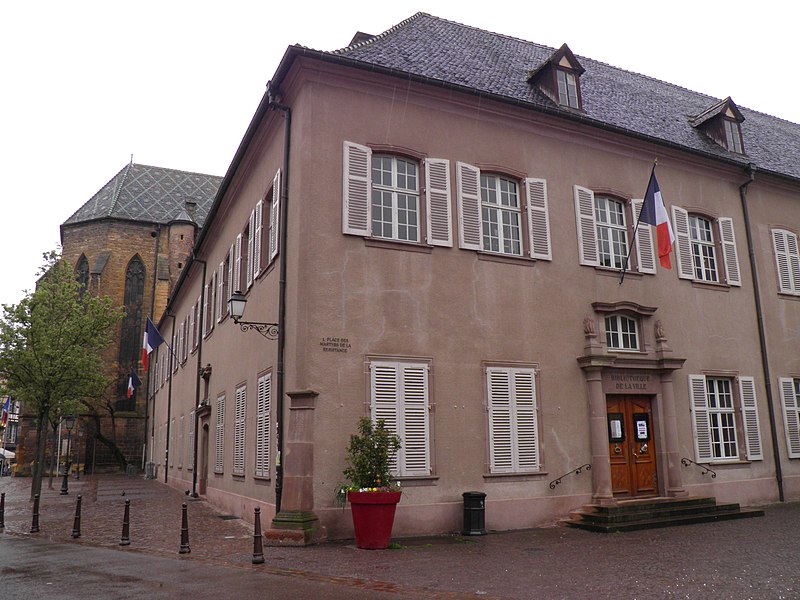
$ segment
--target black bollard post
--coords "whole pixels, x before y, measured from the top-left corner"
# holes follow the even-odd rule
[[[252,564],[263,564],[265,561],[263,551],[260,517],[260,508],[255,506],[254,513],[255,511],[254,522],[254,547],[252,560]]]
[[[79,494],[77,497],[76,508],[75,512],[74,521],[71,537],[74,539],[81,537],[80,527],[81,515],[81,508],[82,496]]]
[[[39,494],[35,494],[34,499],[32,522],[31,526],[30,533],[37,533],[40,531],[39,522],[39,508],[40,498]]]
[[[130,504],[130,500],[126,499],[125,502],[122,533],[121,538],[119,545],[124,546],[130,545],[129,530]]]
[[[66,463],[64,469],[65,469],[60,492],[60,495],[69,495],[68,486],[68,475],[70,467],[69,463]]]
[[[4,514],[5,496],[5,492],[1,493],[0,494],[0,530],[4,530]]]
[[[179,553],[182,554],[190,553],[191,552],[189,544],[188,515],[188,511],[187,504],[183,502],[182,507],[182,515],[181,538],[181,543]]]

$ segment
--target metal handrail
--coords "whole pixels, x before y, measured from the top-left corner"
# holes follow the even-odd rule
[[[550,482],[549,485],[550,489],[555,489],[555,487],[561,483],[562,479],[569,475],[573,473],[577,474],[581,473],[583,469],[590,471],[592,467],[590,463],[586,463],[572,470],[558,478]]]
[[[681,458],[681,462],[684,467],[690,466],[690,464],[694,464],[702,469],[701,475],[704,475],[710,473],[712,478],[716,478],[717,475],[716,472],[711,469],[707,466],[696,462],[688,458],[684,457],[685,458]]]

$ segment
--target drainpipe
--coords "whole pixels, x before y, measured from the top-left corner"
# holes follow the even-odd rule
[[[170,424],[173,375],[170,359],[170,365],[167,404],[166,429],[165,450],[165,458],[164,479],[165,485],[168,481],[169,455]],[[168,313],[165,315],[172,319],[171,334],[171,347],[175,348],[175,322],[176,316],[172,314]],[[152,421],[155,422],[155,413]]]
[[[764,376],[767,399],[767,405],[770,424],[770,430],[780,503],[785,501],[781,463],[775,414],[773,403],[773,398],[763,313],[755,257],[747,199],[747,188],[754,181],[755,165],[749,164],[747,168],[748,180],[739,187],[745,226],[751,272],[755,305],[756,309],[762,366]]]
[[[154,305],[155,301],[156,285],[158,274],[158,258],[160,245],[161,225],[158,223],[156,231],[150,234],[155,238],[155,247],[154,252],[155,260],[153,264],[153,283],[151,291],[150,308],[149,315],[152,321],[154,314]],[[150,377],[147,376],[145,386],[145,412],[144,435],[144,442],[145,450],[147,447],[147,436],[149,409],[150,391]],[[153,414],[151,437],[151,442],[154,436],[155,412],[155,399],[153,398]],[[150,457],[153,458],[154,450],[152,442],[150,446]]]
[[[201,286],[201,295],[199,307],[198,341],[197,360],[196,387],[193,431],[193,457],[192,470],[193,474],[192,479],[192,498],[199,498],[196,490],[197,483],[198,426],[197,409],[200,404],[200,388],[202,376],[202,346],[204,334],[204,323],[205,309],[204,311],[207,268],[207,262],[196,258],[194,252],[192,255],[192,263],[197,262],[202,264],[203,268]]]
[[[280,200],[280,213],[281,217],[280,232],[280,246],[279,259],[280,263],[279,282],[278,348],[276,382],[277,401],[276,412],[278,416],[276,427],[276,440],[277,450],[275,495],[276,515],[281,509],[283,471],[282,466],[282,457],[284,442],[283,428],[284,412],[285,364],[286,316],[286,296],[288,205],[289,168],[291,121],[291,108],[280,103],[280,96],[274,92],[271,81],[268,85],[269,107],[273,109],[282,111],[284,115],[284,146],[282,186]]]

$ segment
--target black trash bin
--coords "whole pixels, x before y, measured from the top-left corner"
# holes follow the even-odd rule
[[[472,491],[462,493],[463,499],[463,535],[486,535],[485,524],[485,500],[486,494],[482,492]]]

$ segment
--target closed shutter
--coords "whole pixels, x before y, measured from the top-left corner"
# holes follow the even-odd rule
[[[513,383],[516,439],[515,446],[517,457],[517,468],[520,472],[537,471],[539,468],[535,381],[535,372],[531,369],[515,369]]]
[[[217,322],[221,321],[224,314],[224,307],[226,306],[227,300],[225,296],[226,270],[224,261],[219,264],[217,278],[217,289],[216,318]]]
[[[233,472],[234,475],[244,475],[245,455],[245,427],[246,405],[246,385],[236,389],[235,397],[234,418],[234,439]]]
[[[396,363],[384,363],[372,362],[370,366],[371,372],[371,414],[373,421],[384,420],[386,428],[390,431],[399,435],[398,422],[399,398],[398,381],[398,367]],[[391,469],[393,473],[399,473],[397,457],[395,454],[391,461]]]
[[[181,415],[179,421],[178,440],[178,444],[177,448],[178,452],[178,468],[182,469],[183,465],[184,445],[184,415]]]
[[[366,236],[370,235],[370,227],[369,212],[371,189],[370,169],[371,157],[371,151],[368,147],[345,141],[344,146],[343,201],[343,234]]]
[[[204,286],[204,292],[202,298],[202,335],[205,337],[209,330],[208,317],[207,319],[210,296],[209,298],[209,283],[207,282]]]
[[[706,379],[704,375],[689,375],[689,385],[690,403],[693,416],[693,424],[696,458],[698,462],[706,462],[711,461],[713,457],[712,453],[709,416],[706,395]]]
[[[692,259],[688,212],[680,207],[674,205],[671,207],[672,211],[678,269],[678,277],[684,279],[695,279]]]
[[[511,413],[511,383],[510,374],[507,369],[500,369],[488,368],[487,373],[489,424],[490,470],[493,473],[500,473],[513,472],[512,418]]]
[[[797,294],[800,293],[800,255],[798,252],[798,243],[797,236],[793,233],[788,231],[777,229],[771,231],[778,275],[779,289],[781,293]]]
[[[214,330],[215,320],[214,315],[215,311],[216,301],[217,279],[217,272],[215,271],[211,274],[211,279],[208,285],[207,293],[208,297],[207,330],[209,333]]]
[[[654,228],[649,224],[640,222],[640,215],[643,204],[643,200],[632,200],[634,223],[638,223],[636,231],[636,248],[638,260],[638,271],[642,273],[656,274],[656,267],[654,243]]]
[[[547,193],[547,184],[545,179],[527,178],[525,181],[526,185],[528,222],[530,241],[530,254],[532,258],[543,260],[552,260],[552,252],[550,234],[548,198]]]
[[[253,281],[257,278],[261,271],[261,258],[262,246],[263,224],[263,200],[259,200],[256,204],[254,212],[254,229],[251,229],[251,236],[253,240],[252,244],[253,248],[253,257],[252,261],[253,267]]]
[[[175,421],[175,416],[171,420],[171,424],[169,446],[169,457],[170,467],[174,468],[175,459],[175,455],[177,451],[175,443],[176,430]]]
[[[763,454],[760,435],[760,428],[754,378],[749,376],[739,376],[739,383],[742,417],[744,428],[747,456],[748,460],[763,460]]]
[[[269,457],[270,453],[270,416],[271,394],[271,372],[259,378],[257,389],[256,439],[255,475],[261,477],[269,477],[270,471]]]
[[[248,223],[247,240],[246,250],[247,254],[246,267],[246,280],[247,290],[251,287],[253,280],[253,257],[254,232],[255,216],[255,209],[250,214]]]
[[[242,235],[241,233],[237,235],[234,246],[234,256],[233,260],[234,264],[234,270],[231,288],[231,294],[234,292],[242,292],[241,284],[242,240]]]
[[[539,471],[538,430],[536,408],[535,371],[531,369],[492,368],[487,368],[487,389],[489,420],[490,472],[495,473],[522,472]]]
[[[451,195],[449,161],[445,159],[429,159],[425,160],[426,178],[427,226],[427,241],[430,245],[452,247],[453,243],[452,236]]]
[[[599,266],[599,260],[596,233],[596,225],[594,203],[594,192],[589,189],[575,185],[573,189],[574,193],[577,232],[580,264],[591,266]]]
[[[195,411],[191,410],[189,417],[189,423],[187,435],[188,439],[187,458],[187,462],[188,470],[192,471],[194,467],[194,440],[195,418]]]
[[[269,254],[269,261],[272,262],[279,252],[281,227],[280,220],[281,179],[281,170],[279,169],[276,173],[273,179],[270,221]]]
[[[793,378],[779,378],[779,385],[782,404],[788,454],[789,458],[800,458],[800,405],[798,401]]]
[[[733,219],[726,217],[720,217],[718,221],[720,233],[722,251],[727,277],[727,283],[732,286],[741,286],[741,278],[733,224]]]
[[[477,167],[464,163],[458,162],[456,166],[457,180],[457,191],[459,238],[459,248],[473,250],[482,250],[482,225],[480,195],[480,171]]]
[[[217,399],[217,418],[215,436],[215,458],[214,473],[224,473],[224,449],[225,433],[224,429],[225,425],[225,403],[226,397],[223,395]]]

